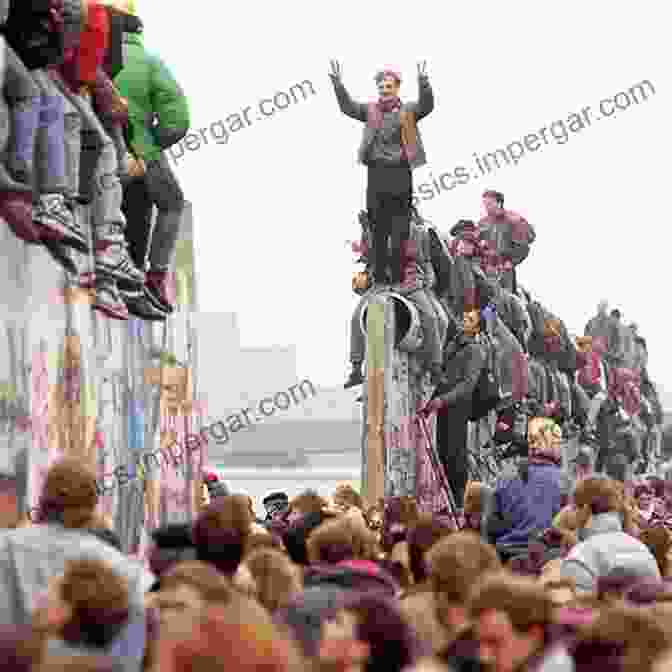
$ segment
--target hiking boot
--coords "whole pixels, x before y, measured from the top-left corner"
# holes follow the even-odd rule
[[[33,213],[33,222],[37,224],[43,239],[55,240],[60,243],[74,248],[84,253],[89,252],[89,245],[85,235],[75,218],[72,211],[66,206],[65,197],[61,194],[45,194],[40,197],[40,201],[35,207]]]
[[[348,389],[355,386],[360,385],[364,383],[364,378],[362,372],[362,364],[353,364],[351,372],[345,384],[344,385],[344,389]]]
[[[95,246],[95,270],[96,274],[115,280],[120,289],[133,291],[141,289],[145,282],[145,274],[136,267],[129,254],[125,242],[112,242],[105,240],[97,240]]]
[[[164,271],[150,270],[146,276],[146,287],[148,291],[148,297],[156,307],[165,312],[171,314],[174,309],[173,302],[169,296],[168,283],[168,271]]]
[[[128,320],[129,316],[129,312],[125,304],[122,300],[119,290],[114,281],[103,278],[97,278],[96,283],[95,299],[93,305],[94,308],[102,312],[112,319]]]
[[[130,315],[149,321],[165,321],[167,314],[156,307],[150,300],[147,295],[147,290],[145,286],[136,290],[127,290],[119,289],[120,296],[125,303]]]
[[[33,222],[33,212],[32,195],[18,192],[0,192],[0,215],[5,221],[16,237],[25,242],[31,244],[39,243],[42,239],[42,235],[40,227]]]

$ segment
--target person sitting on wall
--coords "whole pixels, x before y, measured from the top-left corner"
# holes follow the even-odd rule
[[[402,75],[389,69],[378,72],[375,77],[380,99],[367,105],[352,100],[341,80],[341,67],[337,61],[332,61],[331,78],[342,113],[365,124],[362,142],[359,151],[359,161],[367,167],[368,174],[367,195],[367,210],[375,228],[375,282],[382,284],[399,284],[402,279],[402,255],[404,247],[409,238],[410,212],[413,191],[412,170],[426,164],[425,152],[417,123],[431,113],[434,108],[434,97],[423,63],[418,65],[419,97],[418,102],[402,103],[399,96]]]

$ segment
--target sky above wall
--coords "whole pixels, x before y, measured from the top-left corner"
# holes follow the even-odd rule
[[[355,162],[362,125],[340,114],[328,75],[330,58],[341,61],[344,82],[353,97],[364,102],[376,97],[373,76],[380,66],[394,66],[403,72],[402,100],[417,98],[416,62],[425,60],[436,99],[435,111],[420,124],[429,164],[413,173],[416,187],[425,182],[420,212],[445,232],[460,218],[479,219],[481,191],[492,187],[505,193],[507,206],[525,215],[537,230],[537,242],[520,271],[520,282],[565,321],[572,332],[581,332],[602,297],[621,310],[626,322],[636,322],[649,343],[651,375],[663,384],[672,377],[672,361],[667,354],[670,318],[667,311],[670,265],[670,117],[669,23],[663,19],[664,3],[563,2],[371,3],[350,2],[218,3],[206,0],[178,3],[167,12],[164,0],[138,0],[138,12],[146,24],[146,44],[166,60],[190,98],[193,129],[205,131],[174,165],[187,198],[193,202],[196,257],[202,310],[238,313],[242,347],[297,345],[298,377],[308,377],[317,385],[340,385],[347,373],[349,320],[357,299],[350,288],[355,259],[346,242],[358,237],[357,211],[364,206],[365,170]],[[600,102],[647,80],[655,87],[645,99],[581,129],[575,117],[566,142],[560,124],[547,131],[547,143],[537,147],[530,139],[520,159],[482,176],[475,158],[513,144],[561,119],[565,121],[588,105],[596,116]],[[437,191],[432,182],[462,165],[470,177],[463,185],[446,176]],[[261,114],[259,102],[276,98],[282,110],[269,101]],[[243,110],[248,106],[248,124],[243,124]]]

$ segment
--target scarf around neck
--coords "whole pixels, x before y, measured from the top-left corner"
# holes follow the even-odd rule
[[[390,97],[392,98],[382,99],[370,103],[368,107],[367,124],[371,129],[376,130],[382,128],[383,124],[383,115],[396,110],[400,110],[400,122],[403,154],[407,161],[411,162],[417,157],[417,130],[415,116],[413,113],[402,109],[402,103],[398,97]]]

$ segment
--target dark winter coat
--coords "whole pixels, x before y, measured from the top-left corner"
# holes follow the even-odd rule
[[[487,360],[487,352],[485,347],[474,339],[461,336],[458,342],[458,349],[444,361],[444,371],[442,380],[435,393],[435,397],[440,398],[450,406],[462,402],[470,400]]]

